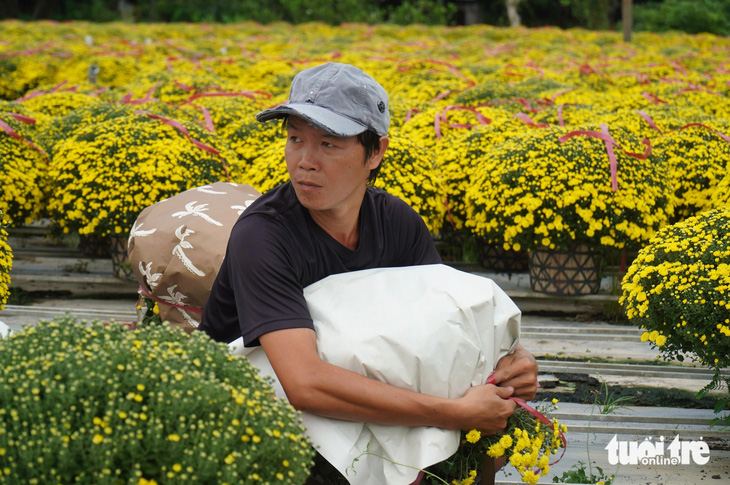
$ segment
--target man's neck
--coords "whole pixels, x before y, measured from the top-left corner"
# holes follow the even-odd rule
[[[339,214],[331,212],[326,212],[310,211],[310,214],[315,223],[333,238],[342,245],[353,251],[357,249],[359,242],[359,212],[353,216],[349,214]]]

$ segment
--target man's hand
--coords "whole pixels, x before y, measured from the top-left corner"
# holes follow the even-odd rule
[[[514,389],[512,396],[525,400],[530,400],[534,399],[537,388],[538,365],[532,354],[522,347],[518,345],[513,353],[504,357],[498,362],[494,375],[496,385],[500,387],[510,387]]]
[[[490,384],[471,387],[460,400],[464,407],[462,417],[464,421],[455,427],[465,430],[476,429],[487,435],[503,432],[507,425],[507,420],[513,413],[517,405],[514,401],[507,399],[512,393],[514,389],[507,387],[498,387]]]

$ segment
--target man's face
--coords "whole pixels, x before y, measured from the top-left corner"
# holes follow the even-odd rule
[[[294,116],[290,116],[287,123],[287,139],[285,153],[287,168],[294,188],[300,203],[312,212],[320,212],[359,211],[371,169],[377,167],[382,156],[377,154],[365,161],[365,149],[358,141],[356,136],[346,137],[337,137],[310,125],[304,119]]]

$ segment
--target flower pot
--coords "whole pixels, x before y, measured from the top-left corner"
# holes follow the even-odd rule
[[[127,280],[136,281],[136,277],[129,262],[127,250],[128,238],[126,237],[116,237],[114,236],[110,238],[111,244],[110,249],[110,253],[112,261],[113,273],[118,278]]]
[[[477,254],[480,265],[486,269],[504,273],[518,273],[528,271],[528,253],[524,251],[505,250],[501,245],[488,243],[479,239],[477,243]]]
[[[591,250],[586,245],[578,245],[567,250],[553,250],[546,248],[539,248],[529,252],[529,272],[531,289],[537,292],[562,296],[570,296],[594,294],[599,291],[601,282],[595,256]]]
[[[97,258],[109,258],[109,250],[111,242],[109,236],[100,236],[93,234],[91,235],[80,235],[79,238],[78,249],[86,256]]]

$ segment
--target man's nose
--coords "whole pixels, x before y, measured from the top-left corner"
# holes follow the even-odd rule
[[[300,158],[298,163],[298,167],[305,170],[316,170],[318,167],[316,156],[313,149],[311,147],[303,148],[300,154]]]

